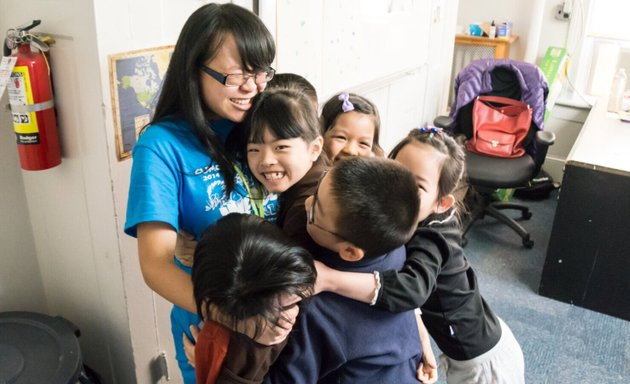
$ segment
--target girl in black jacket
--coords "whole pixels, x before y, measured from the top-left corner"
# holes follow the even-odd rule
[[[402,163],[416,176],[421,200],[419,224],[414,236],[407,244],[407,259],[402,270],[376,271],[372,274],[339,272],[318,264],[317,291],[330,291],[395,312],[420,307],[428,331],[442,351],[441,362],[445,370],[448,383],[524,383],[524,358],[520,347],[508,326],[495,315],[481,295],[475,274],[460,246],[461,231],[453,192],[464,174],[465,154],[454,139],[438,128],[413,129],[391,152],[390,157]]]

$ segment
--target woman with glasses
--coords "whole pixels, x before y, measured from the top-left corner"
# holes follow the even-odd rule
[[[182,335],[189,332],[189,326],[199,324],[190,276],[191,258],[174,258],[177,233],[184,230],[198,239],[206,227],[231,212],[253,214],[274,221],[277,209],[277,196],[257,191],[247,167],[225,149],[225,142],[234,124],[242,121],[254,98],[274,75],[271,64],[275,55],[275,46],[271,35],[259,18],[247,10],[231,4],[207,4],[195,11],[186,22],[176,43],[153,119],[140,136],[134,148],[125,232],[137,238],[140,264],[144,280],[151,289],[174,304],[171,319],[178,363],[186,384],[195,382],[194,368],[190,366],[184,353]],[[288,331],[280,327],[267,327],[271,329],[255,340],[265,344],[272,344],[283,339]]]

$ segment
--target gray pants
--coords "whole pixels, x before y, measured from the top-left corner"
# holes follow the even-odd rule
[[[444,369],[446,378],[448,384],[524,384],[524,357],[521,349],[511,330],[503,320],[499,319],[502,331],[502,335],[498,343],[489,351],[473,359],[461,361],[451,359],[443,354],[440,357],[441,365]]]

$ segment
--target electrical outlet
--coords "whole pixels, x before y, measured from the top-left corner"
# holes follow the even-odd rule
[[[570,20],[571,14],[571,13],[566,11],[565,9],[565,5],[564,4],[560,4],[556,6],[555,11],[555,17],[557,20],[566,21]]]
[[[150,365],[150,369],[153,383],[157,383],[159,381],[163,378],[167,381],[170,381],[171,377],[170,378],[168,363],[165,352],[161,352],[158,356],[151,361]]]

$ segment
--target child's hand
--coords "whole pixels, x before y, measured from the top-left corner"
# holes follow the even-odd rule
[[[266,345],[268,346],[278,344],[285,340],[295,323],[300,308],[296,305],[282,312],[277,326],[266,322],[265,328],[263,330],[254,340],[260,344]]]
[[[194,251],[197,244],[197,241],[194,240],[194,236],[186,231],[180,230],[178,233],[175,251],[175,255],[178,260],[184,265],[190,267],[192,266],[193,262]]]
[[[438,376],[436,359],[431,344],[429,334],[423,322],[421,315],[421,311],[418,307],[416,311],[416,318],[420,340],[423,352],[422,359],[417,368],[417,379],[424,384],[436,383]]]
[[[194,369],[195,365],[195,347],[200,330],[196,325],[190,325],[190,330],[193,338],[192,342],[184,332],[182,335],[183,342],[185,354],[188,360],[188,362]]]
[[[417,376],[418,380],[424,384],[431,384],[436,382],[438,378],[437,365],[432,350],[430,354],[424,353],[422,359],[417,369]]]
[[[231,323],[227,316],[217,309],[215,305],[211,304],[209,308],[208,318],[225,326],[236,332],[242,333],[260,344],[268,346],[277,344],[285,340],[292,329],[299,312],[299,306],[295,305],[291,306],[280,313],[279,317],[278,324],[271,324],[261,317],[257,316],[252,317],[239,321],[235,324]],[[257,325],[264,324],[261,332],[256,336]]]

